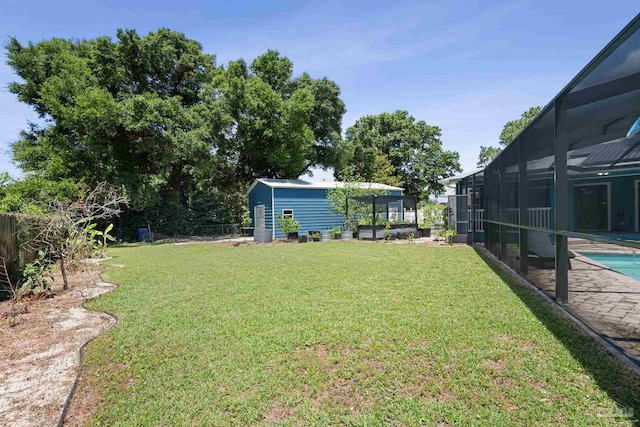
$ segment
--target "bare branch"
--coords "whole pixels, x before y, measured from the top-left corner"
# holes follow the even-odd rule
[[[43,249],[54,260],[60,260],[62,269],[65,264],[86,256],[92,250],[92,243],[88,232],[89,226],[97,221],[107,221],[121,214],[121,207],[127,204],[128,200],[121,188],[103,182],[99,184],[84,197],[70,203],[54,201],[50,204],[47,214],[36,216],[21,216],[19,241],[23,250],[33,253]],[[64,289],[68,287],[65,274],[63,277],[65,282]]]

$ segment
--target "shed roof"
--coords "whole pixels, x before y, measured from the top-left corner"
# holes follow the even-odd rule
[[[324,181],[313,181],[295,180],[277,179],[264,178],[260,179],[256,179],[248,190],[250,192],[258,182],[273,188],[284,188],[307,189],[326,189],[341,188],[345,186],[346,182],[336,181],[332,182]],[[395,191],[402,191],[403,188],[377,183],[362,182],[358,183],[352,183],[361,188],[368,189]]]

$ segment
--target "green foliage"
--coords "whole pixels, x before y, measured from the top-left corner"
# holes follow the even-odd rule
[[[448,206],[444,206],[441,213],[442,217],[441,217],[444,230],[445,229],[449,229],[450,223],[449,224],[450,217],[452,214],[452,209],[447,205]]]
[[[333,227],[330,231],[333,239],[334,238],[339,238],[341,235],[341,228],[336,226],[337,227]]]
[[[205,89],[204,98],[207,103],[220,105],[224,112],[224,140],[218,147],[217,156],[219,160],[215,169],[221,183],[236,187],[238,182],[248,186],[255,178],[265,177],[278,178],[296,178],[314,166],[326,167],[333,166],[340,143],[341,119],[345,111],[344,104],[339,97],[340,91],[337,85],[326,78],[315,80],[305,73],[300,78],[292,79],[292,62],[275,51],[270,50],[257,58],[248,66],[243,59],[230,62],[228,68],[217,75]]]
[[[386,222],[384,225],[384,232],[385,240],[387,240],[390,238],[391,234],[389,233],[390,227],[390,222]]]
[[[208,221],[237,222],[241,220],[246,191],[253,179],[259,177],[296,178],[313,166],[328,167],[335,161],[340,144],[341,119],[345,111],[338,86],[328,79],[313,79],[307,74],[292,78],[292,62],[275,51],[269,51],[255,59],[249,67],[243,60],[233,61],[225,68],[216,65],[214,56],[203,52],[201,44],[180,33],[164,28],[141,37],[135,30],[118,30],[116,38],[102,37],[89,40],[70,40],[55,38],[25,45],[12,37],[6,45],[8,63],[21,80],[10,84],[9,90],[46,120],[28,126],[12,146],[13,158],[29,178],[52,182],[83,183],[90,186],[103,181],[125,187],[132,209],[124,220],[129,228],[152,223],[156,230],[172,234],[191,234]],[[29,195],[27,189],[0,195],[0,209],[16,210]]]
[[[452,244],[453,236],[454,238],[457,234],[456,230],[451,229],[444,229],[440,231],[439,232],[439,236],[445,238],[448,244]]]
[[[477,164],[476,166],[479,168],[482,168],[486,166],[496,157],[500,154],[501,148],[497,147],[487,146],[481,146],[481,148]]]
[[[373,166],[373,174],[371,178],[371,182],[384,184],[399,187],[404,187],[404,182],[397,169],[390,161],[387,155],[377,150]]]
[[[522,132],[531,121],[539,114],[543,107],[539,106],[532,107],[523,113],[520,118],[508,122],[504,125],[499,138],[499,147],[486,146],[482,146],[479,155],[477,165],[478,168],[485,167],[501,152],[502,148],[509,144],[518,134]]]
[[[52,201],[67,202],[74,200],[86,194],[86,187],[81,183],[74,182],[71,180],[65,179],[58,181],[53,181],[37,175],[27,175],[23,180],[14,180],[10,178],[8,174],[5,173],[0,176],[0,212],[18,212],[26,214],[41,214],[46,212]]]
[[[389,193],[385,190],[371,189],[358,185],[361,181],[360,177],[356,175],[350,175],[343,177],[346,179],[343,185],[332,189],[328,190],[327,197],[330,205],[334,213],[341,215],[345,217],[344,230],[356,230],[357,218],[366,215],[371,215],[371,205],[348,199],[352,197],[361,197],[373,195],[385,195]]]
[[[406,194],[419,195],[425,188],[434,193],[443,192],[443,185],[438,182],[460,170],[459,157],[458,153],[442,149],[441,130],[438,126],[431,126],[422,121],[417,121],[404,110],[372,116],[365,116],[357,120],[355,124],[347,130],[344,147],[335,170],[337,177],[341,179],[350,175],[358,175],[366,181],[373,181],[375,177],[397,183],[402,182]]]
[[[442,218],[442,212],[445,206],[435,203],[424,203],[420,208],[423,212],[424,217],[423,222],[419,224],[420,228],[431,228],[437,222]]]
[[[38,253],[38,257],[33,261],[25,264],[22,270],[22,278],[18,292],[19,297],[39,296],[51,293],[51,283],[54,279],[49,272],[50,267],[53,261],[45,251],[40,250]]]
[[[286,234],[293,233],[297,233],[300,228],[299,222],[290,217],[284,217],[278,214],[276,222],[277,226]]]
[[[32,125],[12,147],[14,159],[24,171],[55,181],[66,179],[91,185],[103,181],[125,186],[133,209],[143,210],[159,203],[163,192],[168,197],[178,195],[184,182],[195,180],[195,170],[204,168],[211,160],[212,145],[202,129],[208,120],[215,121],[215,117],[204,113],[199,96],[203,85],[215,68],[214,57],[203,53],[201,45],[179,33],[161,29],[142,38],[133,30],[118,30],[116,42],[107,37],[78,41],[53,39],[23,46],[13,37],[7,45],[8,63],[24,81],[11,83],[10,90],[22,101],[33,106],[41,116],[50,118],[43,127]]]
[[[106,252],[108,241],[115,241],[115,238],[109,234],[113,228],[113,224],[109,224],[103,231],[97,230],[94,228],[98,225],[94,223],[89,225],[86,230],[86,233],[89,235],[90,241],[95,243],[94,246],[95,249],[99,250],[101,257],[106,257]]]
[[[371,212],[368,212],[360,217],[358,220],[358,225],[362,225],[369,226],[373,225],[373,217]],[[377,213],[375,217],[376,221],[376,226],[381,226],[386,227],[386,225],[391,223],[385,217]]]
[[[243,206],[243,211],[241,223],[242,227],[251,227],[252,221],[250,213],[246,206]]]
[[[507,122],[504,126],[502,131],[500,135],[500,145],[505,146],[509,144],[519,133],[523,131],[528,124],[539,114],[543,107],[539,106],[532,107],[523,113],[520,118]]]

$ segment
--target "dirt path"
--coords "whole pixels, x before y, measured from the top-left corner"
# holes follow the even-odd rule
[[[56,426],[63,407],[76,377],[79,365],[79,349],[87,341],[113,326],[117,320],[107,314],[86,310],[80,306],[84,301],[112,290],[115,286],[101,281],[97,267],[88,267],[86,271],[74,274],[70,279],[70,290],[63,293],[58,290],[54,298],[27,303],[16,303],[6,301],[0,304],[0,391],[0,426]]]

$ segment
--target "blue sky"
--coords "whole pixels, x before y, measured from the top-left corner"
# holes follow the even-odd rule
[[[545,104],[639,12],[637,0],[607,2],[606,8],[601,1],[528,1],[340,1],[235,1],[225,2],[184,0],[180,1],[63,1],[3,0],[0,4],[0,26],[2,37],[16,36],[23,43],[55,37],[88,38],[104,35],[115,36],[116,28],[135,28],[141,35],[166,26],[201,42],[206,52],[216,54],[220,65],[241,57],[249,60],[269,49],[277,49],[293,61],[296,75],[306,71],[315,77],[326,76],[340,85],[347,110],[343,123],[344,130],[362,116],[406,109],[416,118],[442,127],[445,148],[460,152],[462,167],[467,171],[474,169],[480,145],[496,144],[503,124],[532,106]],[[10,161],[9,144],[35,115],[29,107],[19,103],[7,89],[8,83],[16,79],[8,65],[3,51],[0,67],[0,169],[18,177],[19,171]],[[331,173],[316,172],[314,179],[331,179]]]

